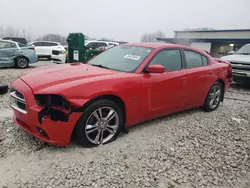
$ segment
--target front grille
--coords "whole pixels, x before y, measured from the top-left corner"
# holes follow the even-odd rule
[[[16,90],[12,88],[10,91],[10,106],[14,109],[18,111],[26,114],[27,112],[26,102],[23,94]]]
[[[55,55],[59,55],[59,51],[53,50],[52,49],[52,54]]]
[[[250,63],[235,62],[230,62],[232,66],[233,69],[238,70],[243,70],[250,71]]]

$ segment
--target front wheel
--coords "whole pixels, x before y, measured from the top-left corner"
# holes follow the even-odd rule
[[[221,101],[222,95],[223,95],[223,91],[221,83],[217,82],[215,82],[210,89],[206,98],[204,105],[204,110],[209,112],[214,110],[217,109]]]
[[[96,101],[89,105],[84,111],[83,115],[79,120],[75,128],[74,132],[76,140],[79,144],[83,146],[88,147],[99,146],[97,145],[108,143],[116,139],[120,132],[124,122],[124,116],[120,107],[112,101],[105,99],[100,100]]]

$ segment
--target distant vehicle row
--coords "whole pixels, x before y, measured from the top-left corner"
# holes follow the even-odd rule
[[[38,61],[38,57],[35,51],[34,47],[23,44],[16,42],[8,40],[0,40],[0,67],[10,67],[27,68],[29,65]]]

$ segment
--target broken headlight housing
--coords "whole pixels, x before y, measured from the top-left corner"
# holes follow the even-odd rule
[[[69,102],[63,97],[59,95],[47,94],[39,94],[35,95],[35,98],[37,105],[47,107],[61,108],[63,109],[70,110],[71,108],[71,106]]]

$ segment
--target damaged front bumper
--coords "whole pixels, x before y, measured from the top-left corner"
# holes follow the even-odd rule
[[[44,107],[37,104],[35,97],[32,91],[29,86],[20,79],[15,80],[17,81],[12,82],[11,86],[17,91],[16,95],[11,96],[12,100],[11,106],[14,111],[14,120],[16,124],[17,124],[34,136],[44,141],[57,146],[65,146],[69,144],[72,133],[75,126],[82,113],[71,113],[73,112],[66,113],[60,110],[52,108]]]

